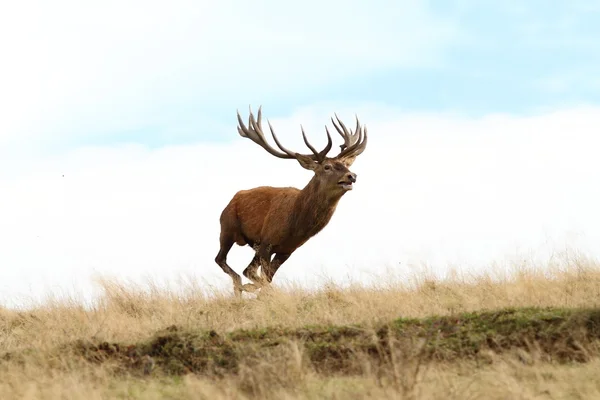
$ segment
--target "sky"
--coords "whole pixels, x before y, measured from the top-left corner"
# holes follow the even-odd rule
[[[352,125],[355,114],[369,128],[369,145],[351,169],[359,175],[355,189],[344,197],[329,225],[294,254],[274,279],[315,284],[323,275],[338,282],[351,279],[363,281],[385,269],[406,276],[425,266],[442,275],[456,265],[469,270],[489,271],[496,260],[543,256],[570,245],[596,256],[600,253],[600,192],[594,184],[598,167],[596,134],[600,129],[600,40],[600,3],[591,1],[383,1],[305,1],[296,4],[264,0],[183,1],[57,2],[40,1],[3,2],[0,8],[0,304],[14,306],[53,292],[74,292],[87,298],[94,293],[93,276],[105,275],[134,280],[149,276],[168,281],[187,274],[204,287],[229,287],[230,280],[213,261],[218,249],[219,213],[236,191],[262,185],[303,187],[312,176],[295,162],[276,159],[236,133],[236,109],[246,117],[250,104],[255,111],[260,104],[285,144],[304,153],[300,123],[316,146],[325,144],[324,126],[334,112]],[[240,273],[253,256],[249,248],[233,247],[229,264]]]

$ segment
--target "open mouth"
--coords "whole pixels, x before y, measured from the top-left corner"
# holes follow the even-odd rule
[[[338,186],[339,185],[345,190],[352,190],[353,188],[353,183],[348,181],[340,181],[342,182],[338,182]]]

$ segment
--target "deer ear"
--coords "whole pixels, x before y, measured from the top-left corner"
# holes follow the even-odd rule
[[[348,157],[345,157],[340,159],[339,161],[344,164],[347,168],[351,166],[354,162],[356,158],[356,156],[352,156]]]
[[[311,158],[297,153],[296,152],[295,156],[298,161],[303,168],[314,171],[317,167],[318,163]]]

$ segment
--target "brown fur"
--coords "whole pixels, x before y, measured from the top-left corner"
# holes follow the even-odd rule
[[[277,187],[263,186],[237,192],[222,212],[220,218],[221,229],[220,238],[220,250],[214,261],[233,279],[235,294],[239,296],[243,290],[253,291],[270,283],[278,269],[291,255],[295,250],[323,229],[329,222],[342,196],[352,188],[352,183],[356,181],[356,175],[347,169],[353,162],[356,156],[351,154],[338,158],[312,157],[295,153],[295,157],[301,166],[314,172],[314,176],[302,190],[292,187]],[[226,261],[227,255],[234,243],[241,246],[250,245],[257,252],[243,274],[254,283],[241,286],[241,276],[231,269]],[[257,276],[257,271],[262,265],[262,277]]]

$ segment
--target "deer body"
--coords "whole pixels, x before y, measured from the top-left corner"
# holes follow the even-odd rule
[[[280,145],[270,125],[271,132],[278,146],[285,152],[281,154],[269,146],[264,138],[260,124],[261,112],[259,108],[258,123],[250,112],[250,129],[246,128],[237,114],[240,125],[237,129],[243,137],[248,137],[279,158],[296,158],[304,168],[314,171],[315,175],[302,190],[292,187],[277,187],[263,186],[237,192],[221,214],[220,250],[214,261],[233,279],[235,295],[241,295],[242,290],[253,291],[270,283],[279,267],[290,257],[293,252],[322,230],[330,221],[341,198],[346,192],[352,189],[352,185],[356,180],[356,175],[348,170],[357,155],[361,153],[366,143],[366,133],[362,142],[362,130],[357,122],[357,132],[353,135],[348,132],[343,124],[338,120],[343,129],[333,124],[345,140],[341,153],[335,158],[328,158],[324,155],[330,150],[332,143],[328,130],[328,144],[324,150],[318,153],[307,141],[303,130],[303,136],[308,147],[314,152],[311,156],[291,152]],[[227,265],[226,257],[234,243],[241,246],[248,245],[255,249],[256,254],[243,273],[253,284],[241,285],[241,277]],[[257,270],[262,267],[262,277],[257,276]]]

